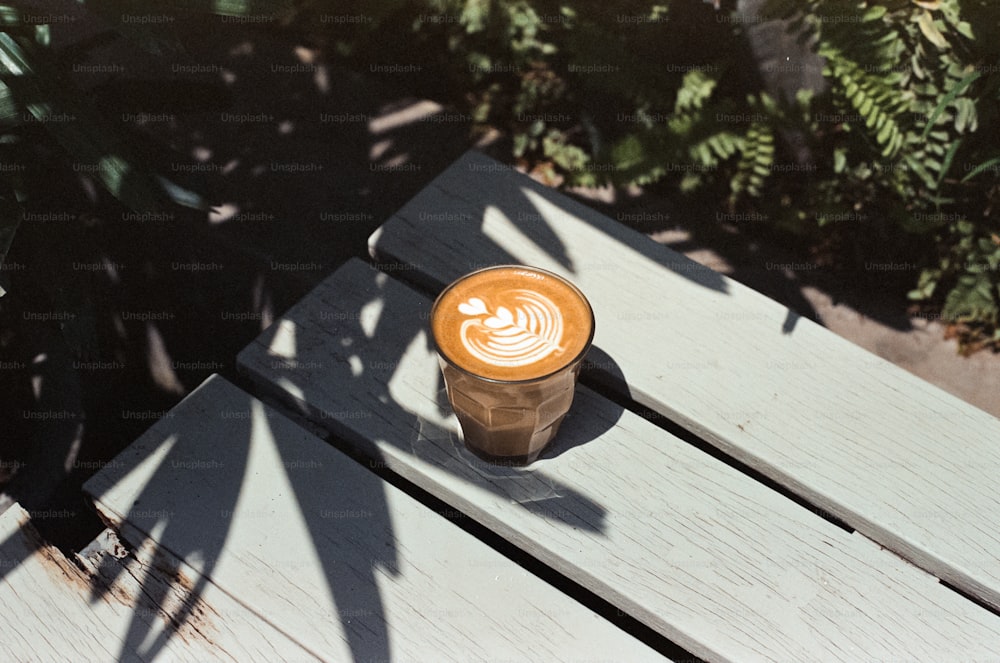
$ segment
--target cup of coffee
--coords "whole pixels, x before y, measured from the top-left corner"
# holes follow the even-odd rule
[[[467,448],[485,461],[508,465],[525,465],[534,461],[555,435],[571,404],[580,367],[593,339],[595,324],[592,308],[580,289],[552,272],[520,265],[502,265],[474,271],[450,284],[435,301],[431,311],[431,328],[450,403],[459,420]]]

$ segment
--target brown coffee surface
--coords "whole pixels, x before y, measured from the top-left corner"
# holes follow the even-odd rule
[[[554,274],[526,266],[501,266],[475,272],[455,282],[444,291],[435,303],[431,318],[432,331],[439,352],[452,364],[475,375],[491,379],[509,381],[529,380],[549,375],[577,359],[593,337],[593,317],[589,303],[578,289]]]

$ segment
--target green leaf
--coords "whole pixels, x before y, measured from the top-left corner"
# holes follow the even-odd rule
[[[543,140],[543,152],[545,156],[551,158],[553,162],[565,170],[572,173],[577,181],[581,181],[582,176],[589,174],[585,169],[590,161],[589,155],[579,147],[574,145],[569,145],[564,142],[560,133],[552,130]]]
[[[884,122],[884,126],[877,132],[876,139],[879,144],[886,144],[892,136],[894,131],[896,130],[896,125],[892,122],[888,120]],[[883,114],[882,117],[888,117]]]
[[[963,178],[962,181],[964,183],[971,179],[982,172],[992,169],[996,169],[1000,164],[1000,157],[994,157],[978,165]]]
[[[950,145],[940,168],[935,188],[939,188],[943,180],[950,168],[954,157],[961,144],[961,139],[955,141]]]
[[[933,18],[929,11],[924,10],[920,15],[917,21],[919,27],[924,36],[939,49],[943,50],[948,47],[948,42],[935,25]]]
[[[9,128],[21,125],[23,120],[20,109],[10,89],[0,81],[0,128]]]
[[[38,25],[35,29],[35,42],[42,46],[49,46],[51,41],[51,33],[49,25]]]
[[[742,154],[738,164],[736,172],[730,181],[730,201],[734,202],[740,197],[745,194],[758,198],[762,193],[764,184],[771,174],[771,167],[774,157],[774,138],[772,126],[755,121],[748,129],[741,150]]]
[[[956,113],[955,124],[955,129],[960,133],[964,133],[967,129],[970,131],[975,131],[978,124],[978,119],[975,105],[973,100],[963,97],[955,100]]]
[[[871,22],[882,18],[887,12],[887,7],[880,5],[875,5],[867,10],[861,17],[862,22]]]
[[[718,82],[699,69],[693,69],[685,73],[681,87],[678,89],[675,104],[675,113],[682,113],[689,112],[699,109],[711,95]]]
[[[641,139],[636,134],[632,133],[627,135],[614,146],[611,154],[612,160],[619,169],[631,169],[646,159]]]
[[[960,34],[970,40],[975,40],[975,36],[972,30],[971,24],[966,21],[960,21],[953,26]]]
[[[12,190],[5,186],[0,199],[0,267],[4,264],[7,255],[22,217],[22,210],[16,199]],[[0,285],[0,297],[5,293],[4,288]],[[0,184],[7,185],[1,179]]]
[[[19,11],[13,7],[5,5],[0,5],[0,29],[8,29],[12,27],[19,27],[24,25]]]
[[[467,0],[460,17],[460,22],[465,26],[467,34],[472,34],[484,31],[488,22],[489,10],[489,0]]]
[[[958,280],[956,284],[947,295],[942,312],[943,317],[951,321],[962,322],[969,322],[987,319],[996,319],[998,309],[993,294],[993,288],[987,274],[978,274],[964,273]]]
[[[958,97],[968,87],[981,76],[981,71],[975,71],[964,78],[951,89],[939,102],[929,117],[923,132],[921,135],[921,140],[925,140],[932,129],[936,121],[945,110],[948,104]]]
[[[18,41],[10,35],[0,32],[0,73],[6,73],[5,79],[15,99],[69,152],[85,171],[90,174],[121,201],[133,209],[143,211],[165,210],[170,202],[207,210],[208,205],[199,195],[175,185],[169,191],[161,185],[157,175],[143,166],[145,159],[134,143],[134,138],[125,133],[92,105],[88,96],[73,87],[64,77],[48,51],[27,40]]]
[[[513,154],[517,157],[523,156],[530,146],[530,137],[524,133],[516,133],[513,138]]]

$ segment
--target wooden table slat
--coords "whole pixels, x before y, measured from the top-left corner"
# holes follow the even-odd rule
[[[15,503],[0,518],[0,660],[27,662],[71,661],[138,661],[161,660],[200,662],[212,660],[305,662],[319,660],[214,587],[206,587],[196,600],[173,578],[167,578],[159,571],[162,564],[171,564],[161,556],[155,566],[134,556],[117,556],[108,551],[93,551],[85,564],[90,573],[76,566],[58,550],[43,543],[31,523],[29,514]]]
[[[678,422],[732,456],[784,484],[814,504],[962,590],[1000,609],[1000,494],[995,487],[1000,471],[1000,421],[731,279],[698,264],[611,219],[476,152],[469,152],[445,171],[371,236],[370,251],[405,277],[435,290],[471,269],[495,263],[518,262],[552,270],[574,281],[590,297],[597,319],[597,369],[614,388]],[[764,265],[764,269],[784,269],[783,265]]]
[[[430,299],[359,261],[352,261],[333,274],[239,354],[238,365],[261,389],[269,391],[372,458],[454,506],[696,654],[715,661],[899,659],[936,660],[985,656],[1000,649],[1000,618],[940,584],[933,577],[857,535],[851,535],[771,489],[583,387],[554,447],[527,470],[488,466],[469,454],[460,442],[457,422],[445,400],[437,361],[426,332]]]
[[[592,611],[541,580],[266,405],[217,376],[211,377],[84,485],[101,512],[132,545],[164,549],[321,658],[332,661],[362,660],[451,661],[525,659],[560,661],[609,660],[661,661],[665,658]]]

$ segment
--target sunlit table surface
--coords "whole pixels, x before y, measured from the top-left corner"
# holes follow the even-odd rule
[[[1000,473],[1000,421],[856,346],[755,291],[682,256],[473,150],[457,161],[382,226],[369,241],[376,266],[353,260],[331,276],[240,354],[239,366],[257,387],[348,445],[352,452],[418,486],[645,627],[708,660],[881,660],[889,658],[987,660],[1000,650],[1000,548],[996,478]],[[573,410],[553,447],[526,471],[483,464],[462,447],[458,425],[447,404],[428,329],[430,303],[443,286],[472,269],[503,262],[528,264],[554,271],[576,283],[593,303],[598,330]]]
[[[88,483],[86,488],[115,534],[148,559],[171,559],[162,598],[182,594],[192,606],[177,623],[230,626],[230,639],[252,649],[280,634],[279,656],[330,660],[659,660],[697,657],[712,661],[990,661],[1000,652],[1000,542],[997,534],[1000,421],[899,369],[763,296],[474,151],[443,173],[371,236],[372,262],[349,260],[239,353],[240,386],[214,376]],[[480,266],[525,263],[557,272],[580,286],[593,304],[598,330],[572,409],[553,445],[529,468],[488,465],[465,450],[457,421],[449,408],[427,326],[431,301],[446,283]],[[165,651],[173,640],[133,620],[126,643],[136,651]]]

